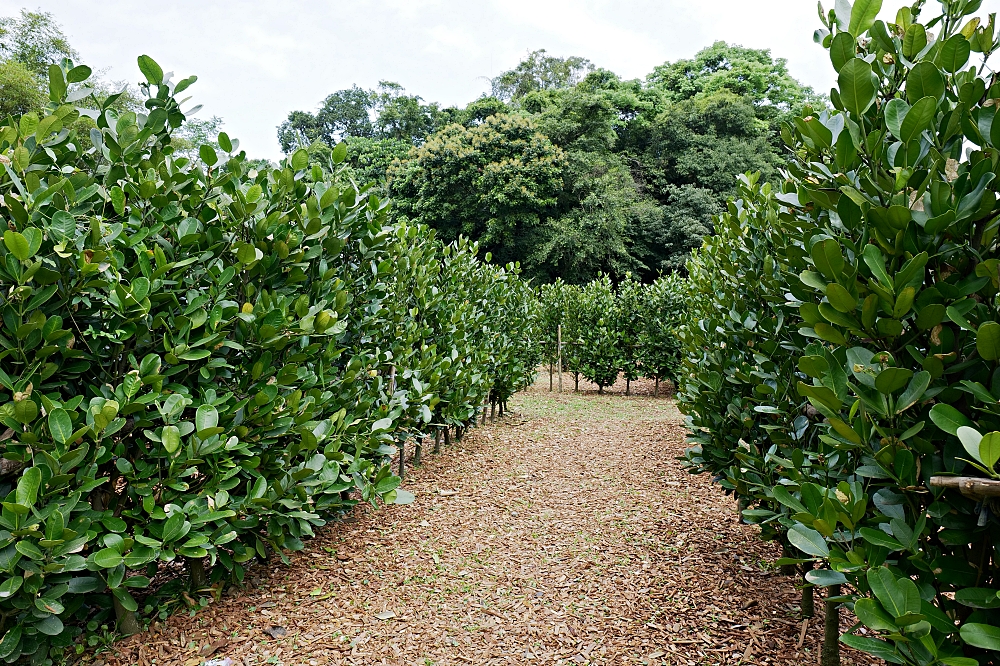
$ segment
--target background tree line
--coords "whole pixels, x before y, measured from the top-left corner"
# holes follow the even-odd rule
[[[395,203],[395,215],[434,226],[445,241],[465,235],[477,240],[501,262],[520,261],[527,275],[546,282],[557,278],[584,284],[603,272],[618,281],[628,271],[649,282],[659,273],[681,269],[691,249],[712,231],[712,216],[721,212],[736,183],[735,174],[758,170],[766,180],[776,180],[782,161],[778,128],[782,120],[822,99],[789,75],[784,59],[774,59],[769,52],[717,42],[689,59],[659,65],[643,80],[627,80],[580,57],[557,58],[541,50],[530,53],[521,63],[491,80],[491,92],[463,107],[444,107],[407,93],[399,84],[383,81],[375,91],[354,87],[329,94],[315,112],[292,111],[277,132],[285,152],[304,147],[320,162],[340,140],[348,144],[348,158],[358,182],[378,181]]]

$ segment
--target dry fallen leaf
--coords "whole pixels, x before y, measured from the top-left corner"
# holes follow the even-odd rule
[[[259,562],[247,568],[245,589],[233,588],[193,617],[178,613],[150,631],[123,640],[102,656],[108,666],[183,664],[189,657],[187,637],[201,646],[239,631],[224,650],[238,664],[264,663],[263,649],[285,663],[354,664],[523,664],[546,665],[577,663],[605,666],[623,663],[736,665],[798,666],[815,662],[822,640],[822,600],[798,649],[801,628],[795,578],[758,564],[780,556],[780,548],[760,541],[755,527],[740,524],[737,504],[706,476],[690,476],[677,459],[686,447],[682,418],[671,399],[652,399],[652,382],[632,382],[633,397],[624,397],[624,381],[602,396],[581,380],[581,393],[549,393],[545,381],[512,399],[510,415],[467,433],[462,443],[435,455],[424,445],[422,466],[407,469],[407,487],[415,492],[448,497],[448,502],[394,506],[374,511],[361,504],[344,520],[332,522],[284,567]],[[873,666],[876,662],[844,647],[842,666]],[[249,638],[276,627],[284,631],[282,643],[266,644]],[[842,629],[850,628],[854,617],[842,612]],[[406,610],[374,613],[379,605]],[[573,376],[567,373],[562,385],[572,388]],[[526,478],[511,490],[511,479]]]

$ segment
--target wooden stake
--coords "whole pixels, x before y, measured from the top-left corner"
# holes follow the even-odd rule
[[[562,358],[561,351],[562,347],[561,338],[561,324],[557,326],[557,361],[558,383],[558,389],[559,393],[562,393]]]

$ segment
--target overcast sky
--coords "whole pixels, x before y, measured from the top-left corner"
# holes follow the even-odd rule
[[[542,48],[557,56],[579,55],[626,78],[643,77],[660,63],[689,57],[716,40],[771,50],[775,57],[787,58],[792,75],[819,91],[829,91],[834,77],[825,52],[812,42],[812,31],[819,26],[814,0],[350,0],[168,0],[160,2],[121,0],[0,0],[0,15],[13,15],[23,6],[52,12],[85,62],[95,69],[108,68],[107,79],[141,80],[135,57],[147,53],[178,79],[196,73],[200,80],[189,91],[204,107],[198,117],[221,116],[230,136],[239,138],[250,156],[280,158],[275,129],[292,109],[313,110],[328,93],[356,84],[370,89],[380,80],[397,81],[411,93],[445,105],[464,105],[489,89],[487,78],[515,66],[528,51]],[[902,2],[886,0],[883,16],[891,19]],[[1000,0],[984,0],[980,14],[1000,10]]]

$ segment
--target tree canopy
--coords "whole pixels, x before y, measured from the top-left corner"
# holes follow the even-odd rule
[[[765,51],[717,42],[689,59],[660,64],[644,79],[626,80],[580,56],[557,57],[543,50],[532,51],[520,64],[492,79],[490,93],[462,107],[440,108],[388,81],[371,91],[356,86],[331,93],[316,112],[294,111],[278,130],[283,148],[333,146],[345,140],[355,177],[378,181],[395,203],[395,215],[429,224],[449,240],[463,234],[479,241],[501,261],[520,261],[527,275],[540,279],[585,283],[603,273],[616,280],[630,272],[649,282],[662,272],[682,270],[687,256],[713,230],[712,216],[721,212],[736,186],[736,174],[758,170],[765,180],[777,181],[783,161],[779,137],[780,123],[808,104],[820,105],[823,101],[789,75],[786,62]]]

